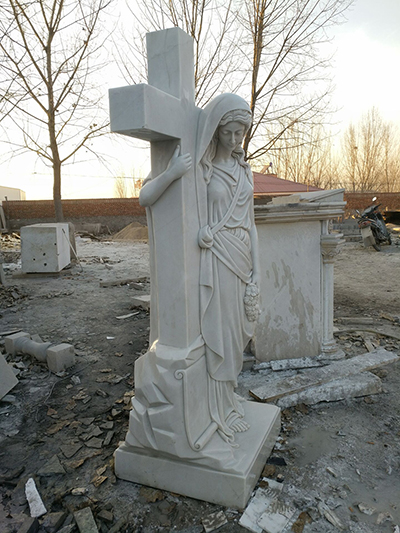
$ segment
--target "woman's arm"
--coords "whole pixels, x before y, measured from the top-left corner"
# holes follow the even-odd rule
[[[260,272],[259,251],[257,231],[254,223],[250,231],[251,250],[252,260],[252,269],[253,267],[252,276],[252,283],[255,283],[259,288],[260,284]]]
[[[180,150],[180,146],[178,145],[175,150],[166,170],[158,176],[153,179],[151,179],[144,184],[140,192],[139,199],[140,206],[148,207],[154,204],[171,184],[176,180],[180,178],[190,170],[191,166],[191,154],[179,155]]]

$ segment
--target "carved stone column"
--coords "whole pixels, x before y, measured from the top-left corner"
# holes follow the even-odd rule
[[[334,264],[335,258],[340,250],[340,246],[343,242],[341,234],[321,234],[321,241],[322,267],[322,287],[321,294],[322,300],[321,304],[322,320],[322,332],[321,355],[323,358],[336,359],[340,359],[345,356],[344,352],[338,348],[333,335],[333,318],[334,296]]]

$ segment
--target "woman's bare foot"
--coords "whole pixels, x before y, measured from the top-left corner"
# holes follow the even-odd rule
[[[250,427],[250,426],[247,422],[242,419],[238,418],[230,425],[230,428],[235,432],[243,432],[247,431]]]

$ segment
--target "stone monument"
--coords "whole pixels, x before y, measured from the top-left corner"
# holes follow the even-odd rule
[[[260,316],[255,335],[255,354],[258,361],[271,361],[311,357],[316,357],[326,360],[333,360],[343,358],[345,354],[337,345],[333,335],[333,283],[334,279],[333,264],[342,242],[342,234],[329,233],[329,220],[342,216],[344,211],[343,189],[303,193],[284,197],[276,197],[268,204],[255,206],[255,217],[260,243],[260,261],[262,278]]]
[[[275,406],[243,401],[233,393],[241,369],[243,350],[253,333],[257,316],[258,272],[257,238],[254,221],[252,176],[240,145],[251,122],[250,108],[240,97],[230,94],[218,96],[202,110],[194,104],[193,40],[177,27],[147,34],[149,83],[110,90],[111,131],[151,141],[152,170],[141,191],[140,202],[147,207],[149,233],[151,284],[150,350],[135,363],[135,393],[126,440],[115,453],[115,469],[117,477],[215,503],[241,508],[245,506],[277,437],[280,427],[279,409]]]

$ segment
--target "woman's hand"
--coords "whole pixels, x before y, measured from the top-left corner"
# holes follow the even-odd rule
[[[255,284],[259,289],[260,287],[260,277],[258,272],[253,270],[251,283]]]
[[[175,150],[173,155],[168,165],[167,170],[175,180],[181,177],[185,174],[191,169],[192,165],[192,161],[191,157],[189,153],[180,156],[180,150],[181,148],[179,144]]]

